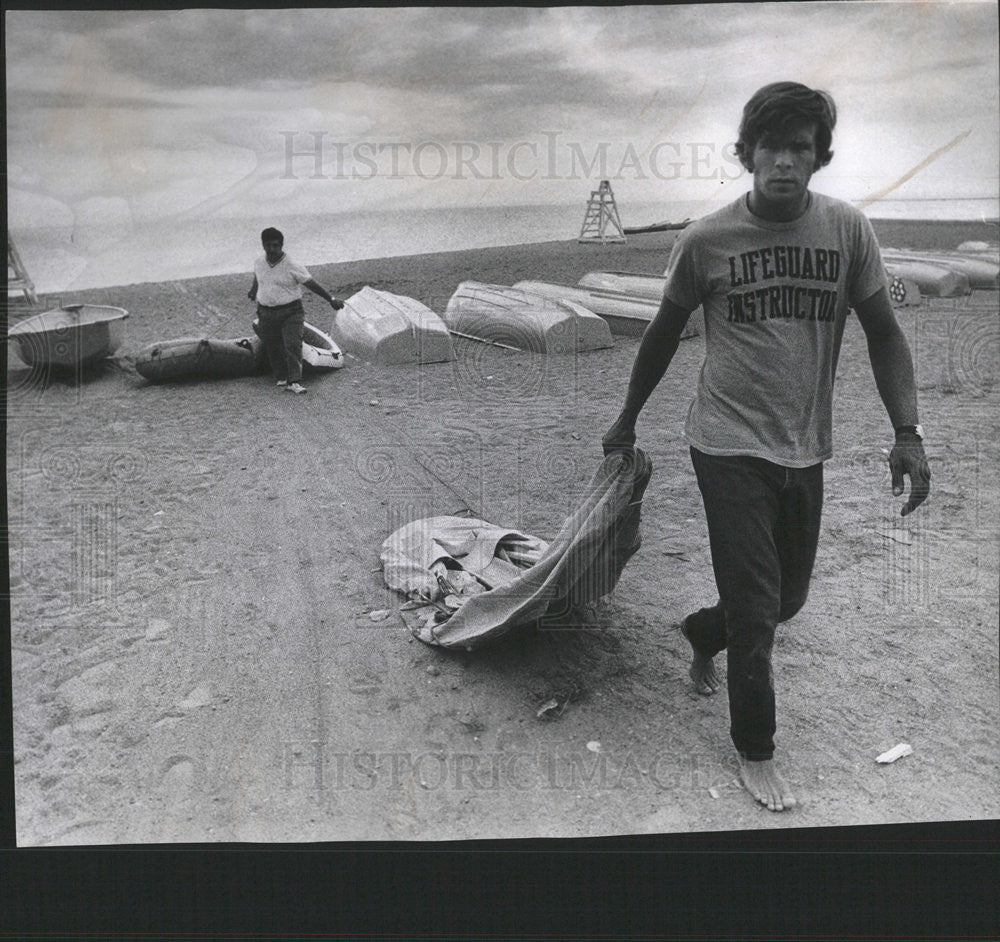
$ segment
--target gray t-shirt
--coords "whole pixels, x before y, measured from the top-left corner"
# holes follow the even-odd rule
[[[752,215],[744,197],[684,229],[675,244],[667,271],[666,297],[686,310],[704,306],[706,354],[685,426],[685,436],[692,446],[711,455],[754,455],[788,467],[807,467],[832,456],[832,390],[848,307],[867,299],[887,284],[878,244],[868,218],[845,202],[813,192],[807,212],[793,222],[769,222]]]

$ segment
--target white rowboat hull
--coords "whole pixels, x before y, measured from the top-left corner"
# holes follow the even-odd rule
[[[10,327],[7,337],[17,343],[19,356],[27,366],[72,369],[90,366],[111,355],[120,347],[124,339],[124,322],[129,313],[121,308],[102,305],[72,304],[35,315]]]

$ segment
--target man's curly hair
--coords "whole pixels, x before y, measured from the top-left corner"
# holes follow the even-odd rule
[[[827,92],[813,89],[796,82],[776,82],[760,88],[745,105],[735,150],[747,171],[753,172],[752,158],[753,150],[761,138],[771,134],[787,132],[805,123],[816,122],[817,170],[831,162],[833,153],[830,149],[833,129],[836,123],[836,107],[832,98]]]

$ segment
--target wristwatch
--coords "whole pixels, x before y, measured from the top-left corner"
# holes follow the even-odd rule
[[[902,425],[895,428],[896,435],[903,433],[908,433],[916,435],[922,442],[924,439],[924,431],[922,425],[917,424],[915,425]]]

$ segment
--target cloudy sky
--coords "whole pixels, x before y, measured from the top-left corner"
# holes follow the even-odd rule
[[[902,2],[611,7],[119,12],[7,12],[7,121],[11,226],[126,213],[135,222],[181,215],[232,215],[506,203],[581,202],[599,176],[610,176],[620,200],[699,200],[707,211],[747,187],[730,153],[742,104],[761,84],[788,77],[831,91],[840,109],[833,164],[815,177],[815,188],[855,201],[892,190],[893,197],[997,197],[998,123],[997,11],[995,3]]]

